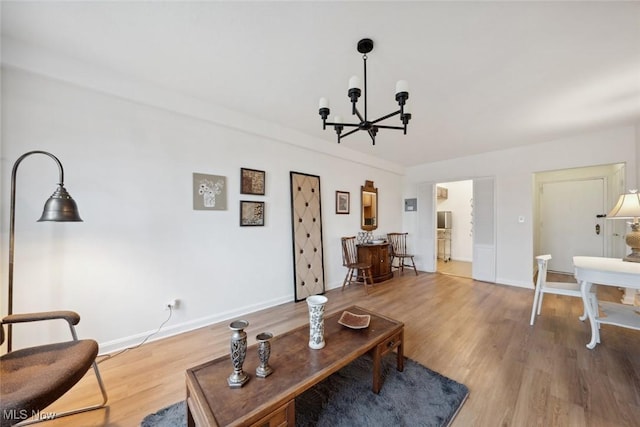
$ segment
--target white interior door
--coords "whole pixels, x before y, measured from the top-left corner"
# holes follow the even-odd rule
[[[544,183],[540,185],[540,222],[539,226],[540,234],[540,251],[544,254],[551,254],[553,258],[549,263],[549,270],[573,274],[573,263],[572,259],[573,255],[594,256],[604,256],[604,218],[598,216],[606,213],[604,205],[604,178],[580,180]]]
[[[472,278],[478,280],[495,283],[496,279],[496,248],[495,241],[496,237],[495,228],[495,186],[493,178],[481,178],[473,180],[473,249]]]
[[[435,205],[434,201],[435,197],[434,191],[435,185],[431,183],[418,184],[418,205],[417,209],[419,214],[418,219],[418,238],[416,244],[416,263],[419,270],[429,272],[436,272],[436,253],[435,216]]]

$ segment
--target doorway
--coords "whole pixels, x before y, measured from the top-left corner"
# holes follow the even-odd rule
[[[540,250],[545,253],[554,254],[548,265],[549,271],[571,274],[573,270],[573,255],[597,256],[602,257],[604,253],[604,191],[604,178],[544,183],[540,185],[540,219],[539,223],[540,235]]]
[[[536,215],[534,231],[534,254],[551,254],[553,257],[549,264],[549,270],[558,273],[573,274],[573,255],[616,257],[617,248],[623,245],[619,241],[619,221],[607,221],[605,215],[624,188],[624,163],[598,166],[537,173],[534,175]]]
[[[472,279],[491,283],[495,283],[496,277],[496,230],[495,177],[490,176],[472,179],[473,194],[467,201],[468,210],[472,208],[472,215],[471,220],[467,220],[470,226],[472,220]],[[417,218],[417,237],[414,251],[419,269],[428,272],[436,272],[437,245],[436,190],[437,186],[435,182],[418,183],[417,194],[417,210],[419,214]],[[473,199],[473,206],[471,206],[471,198]],[[450,192],[447,197],[452,197]]]
[[[437,244],[436,271],[443,274],[471,278],[473,263],[473,180],[464,180],[462,181],[436,183],[436,230]]]

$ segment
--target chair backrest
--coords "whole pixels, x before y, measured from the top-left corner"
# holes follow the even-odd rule
[[[406,242],[408,233],[404,233],[388,233],[387,236],[388,240],[391,245],[392,254],[407,254],[407,247]]]
[[[535,257],[537,261],[538,267],[538,272],[536,284],[536,287],[543,288],[546,286],[546,280],[548,264],[548,261],[552,259],[552,257],[549,253],[544,255],[540,255]]]
[[[341,237],[342,246],[343,264],[345,266],[352,264],[359,262],[358,261],[356,239],[355,235],[350,237]]]

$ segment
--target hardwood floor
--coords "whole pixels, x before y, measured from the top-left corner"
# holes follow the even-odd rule
[[[450,260],[446,262],[438,258],[437,263],[437,272],[444,274],[452,275],[461,277],[472,278],[472,263],[464,261]]]
[[[533,327],[528,326],[533,295],[532,290],[490,284],[448,275],[422,273],[418,276],[406,273],[400,277],[375,285],[367,296],[362,288],[354,285],[344,291],[335,289],[328,292],[327,312],[339,311],[354,303],[405,322],[405,355],[444,375],[469,386],[470,395],[454,422],[453,427],[472,426],[638,426],[640,422],[640,332],[606,325],[602,326],[602,343],[592,351],[584,347],[590,338],[590,324],[580,322],[581,302],[574,298],[546,294],[542,312]],[[228,321],[155,342],[102,361],[100,366],[110,398],[109,408],[47,422],[45,426],[138,426],[144,416],[185,397],[184,370],[228,352],[229,338]],[[307,322],[307,304],[292,302],[244,316],[251,324],[247,329],[250,345],[254,343],[256,334],[263,331],[279,334]],[[96,401],[98,395],[94,380],[89,375],[50,410]],[[606,300],[617,300],[621,293],[613,287],[602,287],[600,297]],[[286,350],[273,348],[273,352]]]

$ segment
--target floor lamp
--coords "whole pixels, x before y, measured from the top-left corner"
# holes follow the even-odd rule
[[[46,221],[63,222],[81,222],[82,220],[79,215],[77,206],[75,202],[64,187],[64,174],[63,167],[59,159],[50,153],[43,151],[36,150],[25,153],[17,159],[13,166],[11,178],[10,226],[9,253],[8,300],[8,315],[13,314],[13,280],[14,258],[15,211],[16,187],[16,176],[18,167],[25,158],[34,154],[42,154],[48,156],[57,163],[59,170],[59,180],[58,187],[45,203],[43,212],[38,222]],[[11,352],[12,342],[12,325],[9,323],[7,331],[7,352]]]

